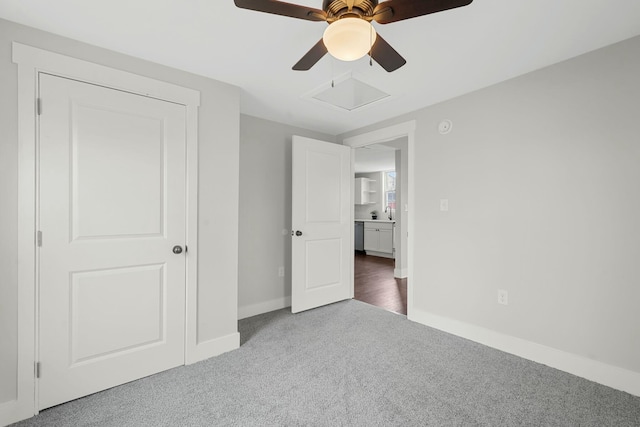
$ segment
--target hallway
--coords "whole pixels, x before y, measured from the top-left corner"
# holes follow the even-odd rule
[[[398,279],[394,278],[394,260],[375,256],[368,256],[363,253],[357,252],[355,255],[355,273],[354,288],[355,299],[370,304],[401,314],[407,315],[407,279]]]

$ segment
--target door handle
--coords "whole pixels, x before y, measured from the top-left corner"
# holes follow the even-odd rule
[[[296,232],[295,230],[295,235],[298,236],[302,236],[302,232],[298,230]],[[294,233],[292,230],[292,235],[293,237]]]
[[[177,245],[172,248],[172,252],[175,254],[181,254],[183,250],[181,246]]]

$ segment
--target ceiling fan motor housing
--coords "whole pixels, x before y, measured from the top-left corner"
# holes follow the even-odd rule
[[[352,10],[349,10],[347,2],[344,0],[323,0],[323,9],[327,14],[327,21],[331,22],[339,19],[345,15],[350,16],[357,16],[363,18],[369,18],[370,21],[375,8],[378,4],[378,0],[354,0]]]

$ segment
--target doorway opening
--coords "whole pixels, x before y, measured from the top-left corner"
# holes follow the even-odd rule
[[[408,301],[408,247],[407,243],[409,186],[408,181],[408,165],[409,135],[405,135],[382,142],[373,142],[353,149],[354,195],[354,298],[399,314],[407,315]]]

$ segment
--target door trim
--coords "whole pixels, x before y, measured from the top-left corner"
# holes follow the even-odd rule
[[[407,155],[408,157],[408,194],[407,201],[402,203],[408,205],[407,220],[407,251],[407,318],[412,320],[413,310],[413,286],[414,244],[411,235],[414,229],[414,216],[412,213],[412,209],[415,191],[414,174],[414,160],[415,138],[416,121],[412,120],[398,124],[343,139],[343,145],[349,146],[353,149],[373,144],[388,142],[403,137],[407,137],[408,141]],[[351,221],[351,235],[354,235],[354,197],[353,184],[352,182]],[[354,162],[355,156],[352,155],[351,175],[355,177]],[[354,269],[354,261],[352,256],[352,272]]]
[[[186,274],[185,363],[194,363],[202,351],[197,344],[197,272],[198,146],[198,107],[200,103],[200,93],[195,90],[25,45],[13,41],[12,48],[12,61],[18,65],[18,293],[18,318],[17,399],[0,405],[0,421],[9,423],[37,415],[37,383],[34,370],[38,348],[37,318],[38,314],[38,255],[35,245],[35,237],[38,222],[37,211],[37,150],[38,138],[36,100],[38,92],[38,75],[43,72],[183,105],[186,109],[186,243],[189,252],[186,261]]]

